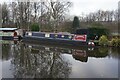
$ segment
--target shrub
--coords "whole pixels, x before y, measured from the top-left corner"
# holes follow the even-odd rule
[[[111,43],[112,46],[120,47],[120,39],[118,38],[112,38]]]
[[[108,41],[108,46],[112,46],[112,41]]]
[[[39,31],[39,24],[35,23],[31,25],[31,31]]]
[[[106,36],[104,35],[102,35],[99,39],[99,45],[103,45],[102,46],[108,45],[108,40]]]
[[[112,38],[111,42],[111,46],[115,46],[116,44],[116,39],[114,38]]]
[[[120,39],[118,39],[117,44],[118,42],[118,47],[120,47]]]

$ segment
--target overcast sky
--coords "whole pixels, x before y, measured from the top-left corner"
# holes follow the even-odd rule
[[[101,10],[113,10],[118,9],[118,3],[120,0],[71,0],[69,1],[73,2],[73,6],[70,11],[71,16],[72,15],[76,15],[77,16],[82,15],[82,13],[87,14],[91,12],[94,12],[100,9]]]
[[[70,14],[68,15],[74,15],[78,16],[82,15],[83,16],[82,14],[84,13],[84,15],[87,14],[91,13],[89,12],[94,12],[98,10],[114,10],[118,8],[118,3],[120,0],[66,0],[69,1],[73,2],[73,4],[71,8],[70,9]],[[0,4],[1,3],[5,1],[8,2],[13,1],[15,0],[0,0]],[[37,0],[31,0],[34,1],[39,1]],[[22,1],[26,1],[24,0],[19,0]]]

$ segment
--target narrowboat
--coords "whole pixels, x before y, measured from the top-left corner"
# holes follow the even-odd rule
[[[53,33],[41,32],[26,32],[25,35],[22,40],[24,42],[38,43],[45,44],[51,44],[55,45],[53,44],[64,45],[79,46],[95,46],[95,42],[94,44],[93,40],[88,39],[88,35],[86,34],[74,34],[62,32],[57,33]]]
[[[19,33],[19,29],[17,28],[0,28],[0,40],[18,40],[20,37]]]

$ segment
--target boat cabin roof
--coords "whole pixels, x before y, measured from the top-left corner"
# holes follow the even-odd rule
[[[0,28],[0,31],[13,31],[17,30],[17,28]]]

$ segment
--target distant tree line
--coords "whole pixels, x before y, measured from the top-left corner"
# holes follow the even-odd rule
[[[65,20],[65,14],[69,11],[69,7],[70,8],[72,3],[68,1],[62,0],[55,0],[57,1],[49,0],[50,1],[44,0],[44,2],[40,2],[42,1],[40,0],[36,2],[20,2],[17,0],[15,2],[11,2],[2,4],[2,27],[14,27],[30,30],[30,25],[35,23],[39,24],[40,29],[44,31],[46,30],[50,30],[57,31],[58,27],[60,24],[61,23]]]
[[[117,29],[119,12],[116,8],[116,10],[107,11],[99,10],[95,12],[91,13],[88,14],[88,15],[76,16],[72,20],[66,19],[66,15],[69,13],[67,13],[72,5],[72,2],[71,2],[64,0],[55,0],[57,1],[49,0],[50,1],[44,0],[44,2],[41,2],[41,0],[36,2],[19,2],[19,0],[17,0],[14,2],[4,3],[0,6],[2,6],[2,27],[15,27],[24,29],[29,30],[31,30],[31,25],[35,24],[39,26],[40,31],[55,32],[64,31],[71,32],[78,28],[84,28],[89,25],[90,26],[100,26],[98,27],[104,26],[111,29],[112,30]],[[71,18],[71,17],[72,16],[68,17]],[[105,22],[105,24],[102,23]],[[111,23],[112,21],[112,25]]]
[[[64,24],[62,24],[62,31],[74,32],[76,29],[83,28],[96,27],[101,28],[99,27],[104,28],[105,28],[109,30],[110,32],[111,33],[118,32],[119,20],[120,20],[119,18],[120,14],[119,16],[120,10],[116,9],[117,10],[110,10],[112,11],[106,10],[107,11],[101,10],[99,10],[95,12],[90,13],[86,15],[84,13],[80,16],[74,16],[74,19],[73,17],[72,21],[69,19],[64,22]]]
[[[99,10],[98,11],[93,13],[89,13],[89,14],[85,16],[81,16],[80,19],[80,21],[87,22],[97,22],[95,21],[99,22],[103,22],[101,21],[106,22],[118,21],[118,10],[107,11]],[[84,15],[84,14],[83,13],[83,15]]]
[[[116,10],[111,10],[111,11],[98,10],[98,11],[92,13],[89,13],[90,14],[84,15],[83,13],[82,16],[75,16],[72,23],[74,24],[75,23],[75,25],[77,25],[77,23],[80,25],[76,27],[72,25],[72,28],[71,27],[72,31],[74,30],[72,28],[80,29],[79,28],[89,28],[89,27],[98,27],[99,28],[101,27],[101,28],[105,28],[108,29],[111,33],[118,33],[120,31],[118,30],[118,25],[119,25],[119,10],[117,9]],[[77,17],[77,21],[75,19]],[[80,24],[78,23],[79,20]],[[77,23],[75,23],[76,21]]]

